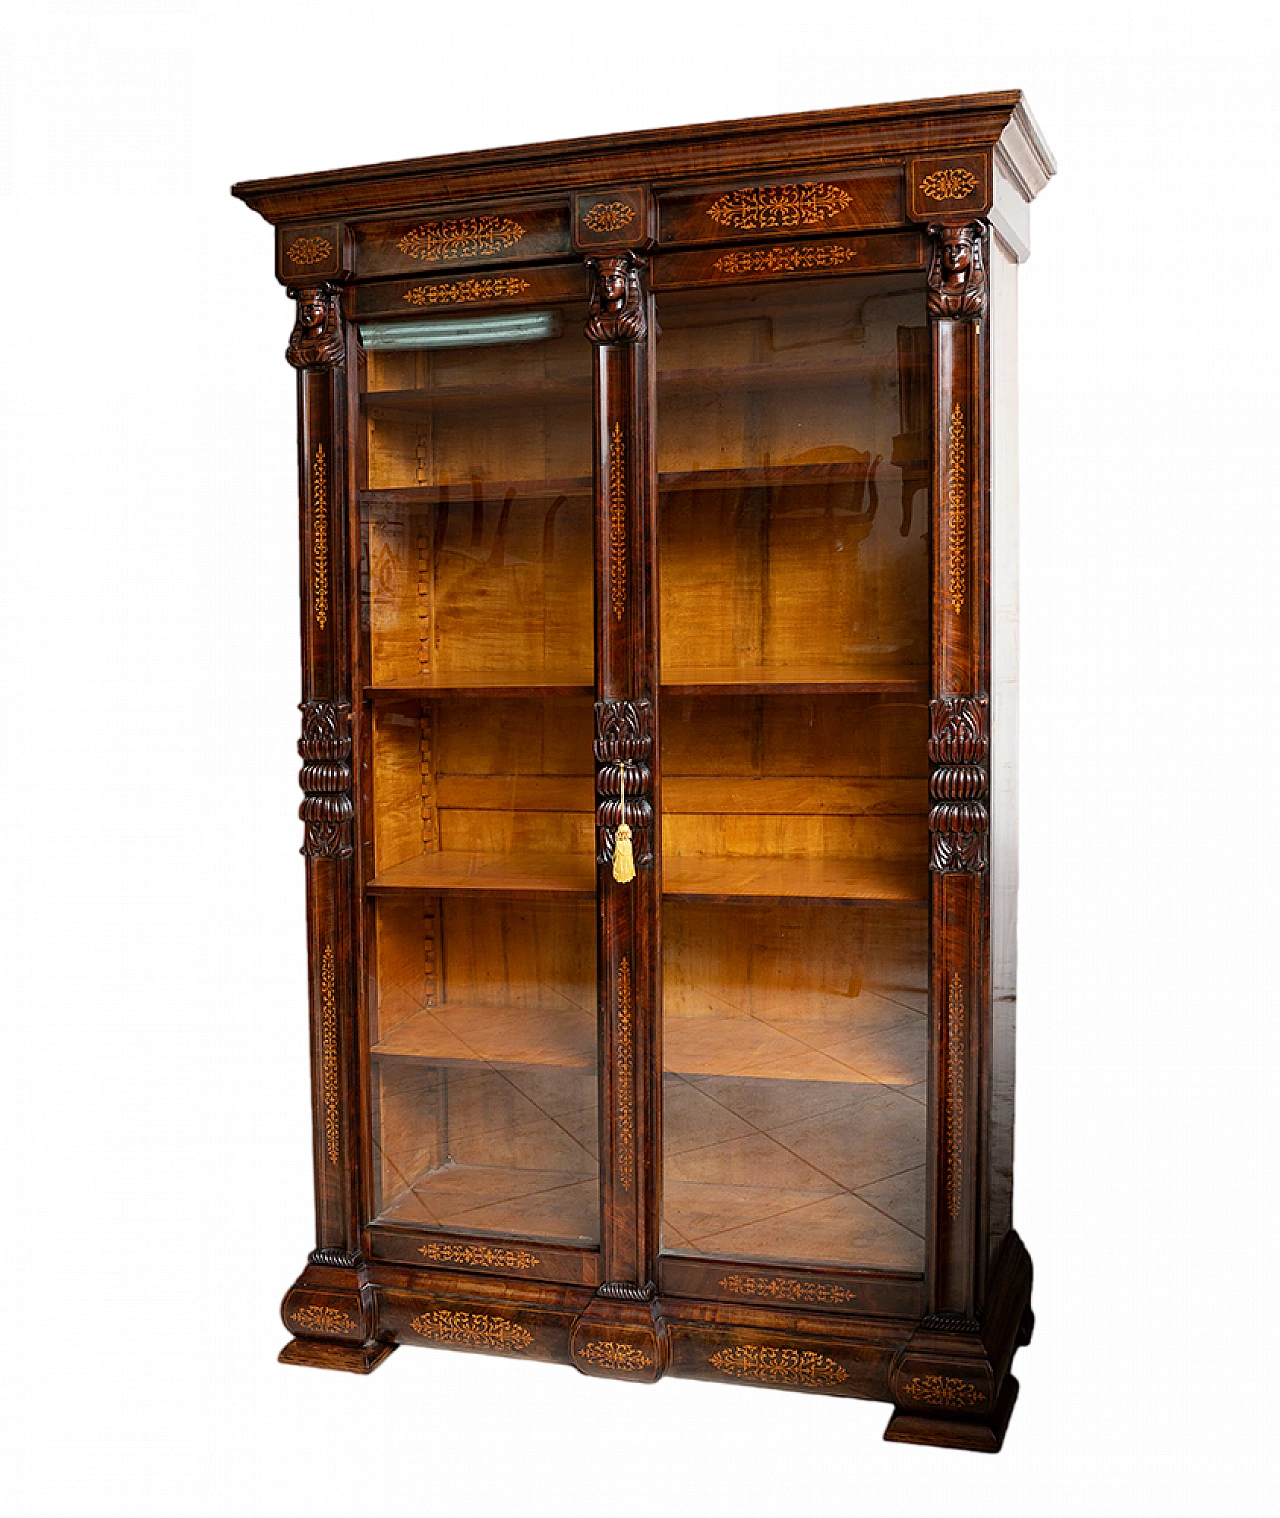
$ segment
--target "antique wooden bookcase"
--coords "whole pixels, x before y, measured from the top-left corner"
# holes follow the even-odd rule
[[[1017,1392],[1009,1362],[1031,1333],[1031,1261],[1011,1225],[1016,864],[1016,266],[1027,254],[1028,205],[1054,167],[1019,94],[1001,93],[565,142],[236,185],[234,192],[276,227],[276,274],[298,306],[287,358],[298,372],[303,624],[302,783],[307,877],[317,1245],[284,1303],[287,1362],[368,1372],[402,1342],[573,1363],[582,1373],[649,1383],[668,1373],[892,1401],[888,1438],[996,1450]]]

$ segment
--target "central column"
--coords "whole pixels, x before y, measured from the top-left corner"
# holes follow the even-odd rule
[[[660,1093],[657,1039],[660,1007],[660,840],[657,822],[657,705],[658,657],[653,317],[642,247],[648,219],[645,197],[634,190],[578,198],[578,245],[586,247],[592,299],[586,333],[594,347],[594,491],[596,692],[594,748],[599,919],[598,960],[601,1051],[602,1286],[573,1329],[573,1360],[584,1373],[652,1381],[667,1365],[666,1331],[652,1308],[658,1237],[657,1155]],[[616,245],[630,231],[634,245]]]

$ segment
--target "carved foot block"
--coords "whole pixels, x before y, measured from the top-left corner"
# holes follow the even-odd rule
[[[1017,1380],[1010,1374],[1005,1378],[994,1408],[989,1416],[980,1420],[941,1416],[912,1410],[896,1409],[883,1436],[888,1441],[990,1453],[1000,1451],[1019,1389]]]
[[[287,1343],[278,1356],[280,1364],[291,1364],[343,1371],[359,1374],[371,1374],[398,1346],[393,1343],[369,1342],[359,1346],[294,1338]]]
[[[656,1382],[666,1370],[669,1358],[667,1327],[650,1300],[621,1300],[596,1296],[575,1322],[570,1337],[570,1351],[573,1363],[583,1374],[648,1383]]]

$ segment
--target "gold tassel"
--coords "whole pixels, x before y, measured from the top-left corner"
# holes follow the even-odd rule
[[[627,883],[633,880],[636,876],[632,843],[632,832],[625,819],[625,762],[620,766],[620,810],[621,818],[616,834],[615,847],[612,870],[613,878],[617,883]]]
[[[617,829],[613,866],[613,878],[616,882],[625,883],[632,881],[636,874],[632,843],[632,832],[628,824],[622,822]]]

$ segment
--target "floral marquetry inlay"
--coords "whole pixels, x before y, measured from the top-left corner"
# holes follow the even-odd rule
[[[827,1357],[812,1351],[753,1345],[739,1345],[717,1351],[710,1358],[710,1363],[727,1375],[769,1384],[817,1387],[834,1386],[847,1380],[847,1373],[839,1364]]]
[[[987,1397],[983,1390],[969,1382],[956,1378],[939,1375],[915,1376],[903,1384],[902,1392],[905,1397],[917,1403],[947,1407],[971,1407],[986,1403]]]
[[[947,593],[953,612],[958,614],[964,606],[967,581],[967,533],[966,432],[964,415],[958,402],[953,404],[948,434],[949,458],[947,477],[947,491],[949,511],[949,535],[947,555]]]
[[[493,256],[515,245],[525,234],[525,228],[512,218],[491,215],[462,218],[425,223],[405,234],[397,243],[397,248],[406,256],[426,262]]]
[[[326,945],[320,967],[321,1039],[325,1147],[328,1160],[336,1166],[339,1158],[339,1072],[337,1046],[337,1027],[334,954],[332,945]]]
[[[522,278],[512,277],[470,278],[437,285],[417,286],[407,291],[402,298],[407,302],[419,306],[488,301],[519,296],[531,288],[530,282]]]
[[[654,1361],[651,1355],[639,1347],[614,1341],[590,1341],[577,1350],[577,1358],[608,1368],[627,1371],[642,1371],[652,1369]]]
[[[327,1306],[305,1306],[290,1313],[290,1320],[303,1333],[350,1334],[358,1331],[357,1325],[348,1314]]]
[[[964,988],[959,972],[953,972],[948,991],[947,1026],[947,1078],[945,1108],[945,1187],[948,1215],[953,1219],[958,1216],[961,1205],[964,1107]]]
[[[617,1067],[616,1090],[618,1167],[623,1190],[630,1191],[633,1182],[634,1160],[633,1073],[634,1054],[632,1014],[632,989],[631,968],[626,955],[620,959],[617,974]]]
[[[783,273],[806,269],[838,267],[855,260],[860,250],[850,245],[829,243],[806,245],[780,245],[764,248],[733,250],[716,259],[714,267],[722,277],[747,275],[753,273]]]
[[[473,1347],[504,1350],[528,1348],[533,1342],[532,1334],[521,1325],[507,1319],[479,1314],[437,1310],[412,1319],[410,1327],[423,1338],[437,1342],[462,1344]]]
[[[851,196],[839,186],[828,183],[811,182],[797,185],[765,186],[735,190],[718,198],[707,210],[708,216],[717,223],[746,231],[820,225],[830,217],[844,211],[851,203]]]
[[[330,257],[333,251],[333,246],[327,238],[316,236],[296,238],[285,250],[285,257],[296,267],[305,267],[322,262]]]
[[[959,200],[967,198],[977,186],[978,180],[969,170],[961,168],[947,168],[928,175],[920,184],[920,190],[927,197],[934,200]]]
[[[781,1301],[836,1305],[856,1300],[856,1294],[844,1288],[826,1283],[795,1278],[731,1275],[719,1280],[720,1289],[737,1296],[752,1296]]]
[[[583,218],[584,224],[593,231],[600,233],[619,230],[627,226],[636,216],[635,208],[620,200],[595,205]]]
[[[608,472],[610,576],[610,602],[615,618],[621,622],[625,612],[627,592],[626,455],[625,437],[620,423],[615,423],[611,431]]]
[[[312,474],[312,548],[313,570],[313,605],[316,624],[322,630],[327,624],[329,578],[327,492],[327,465],[323,445],[318,445],[314,456]]]
[[[524,1250],[476,1245],[430,1242],[419,1247],[418,1252],[433,1263],[478,1266],[511,1270],[528,1270],[540,1264],[539,1258]]]

